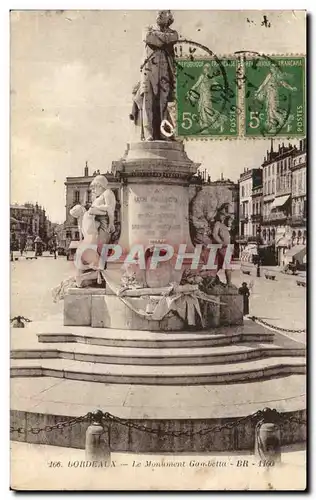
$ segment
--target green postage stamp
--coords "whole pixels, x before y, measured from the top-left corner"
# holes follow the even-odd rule
[[[177,130],[177,136],[185,138],[192,138],[283,137],[306,136],[305,83],[305,57],[297,56],[271,56],[253,53],[249,55],[245,53],[234,57],[187,60],[178,59],[176,63]]]
[[[305,136],[306,132],[305,93],[305,57],[271,57],[252,58],[244,61],[244,101],[245,123],[245,135],[253,137],[260,136]]]
[[[238,98],[236,72],[236,58],[218,60],[210,58],[198,60],[178,60],[176,66],[177,83],[176,87],[177,99],[177,135],[192,138],[212,136],[217,137],[238,137]]]

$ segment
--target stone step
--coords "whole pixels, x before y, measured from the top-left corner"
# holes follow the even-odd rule
[[[277,357],[260,360],[243,362],[229,365],[189,365],[183,366],[179,365],[165,366],[126,365],[91,363],[81,361],[58,359],[45,359],[41,360],[25,359],[11,359],[11,377],[56,377],[77,380],[112,383],[155,385],[167,385],[224,384],[258,380],[296,374],[306,374],[305,357]]]
[[[11,383],[11,409],[22,412],[30,410],[39,413],[67,416],[80,416],[99,408],[122,418],[149,419],[175,419],[240,418],[266,406],[282,411],[304,410],[306,402],[306,378],[302,375],[292,375],[277,380],[268,380],[236,384],[197,386],[174,386],[114,384],[108,385],[105,391],[104,384],[100,383],[49,377],[21,378],[12,378]]]
[[[281,426],[281,438],[283,446],[294,443],[302,442],[306,440],[305,383],[306,377],[302,375],[292,375],[285,378],[247,382],[236,384],[194,386],[190,385],[148,385],[108,384],[52,377],[22,378],[12,378],[11,383],[11,424],[14,429],[42,428],[79,417],[98,409],[127,420],[130,427],[113,422],[111,426],[111,452],[122,451],[140,453],[174,453],[194,454],[226,451],[230,454],[248,449],[254,451],[254,433],[257,420],[252,418],[253,414],[266,407],[275,408],[286,420],[286,424]],[[88,422],[82,421],[73,426],[52,430],[51,432],[27,433],[11,432],[11,440],[84,449]],[[142,424],[149,432],[142,432],[133,428]],[[166,436],[165,432],[186,433],[186,435],[170,435]],[[204,433],[203,430],[218,428],[218,432]]]
[[[256,324],[250,320],[246,320],[243,326],[213,328],[208,331],[182,331],[181,333],[171,332],[165,332],[134,331],[102,328],[61,326],[59,322],[48,322],[44,324],[39,324],[32,330],[37,334],[39,342],[44,342],[53,343],[76,342],[104,346],[152,348],[211,347],[229,345],[242,342],[255,342],[264,343],[273,342],[275,334],[260,325]]]
[[[39,343],[36,348],[27,346],[27,338],[23,337],[24,345],[11,351],[11,359],[64,359],[107,364],[140,365],[183,365],[218,364],[234,363],[273,357],[301,357],[305,355],[305,349],[296,347],[286,348],[271,344],[235,345],[215,347],[168,348],[137,348],[96,346],[88,344],[67,343],[61,344],[53,344]]]

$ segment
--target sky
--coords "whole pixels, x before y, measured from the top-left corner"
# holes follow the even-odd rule
[[[44,206],[52,222],[63,222],[65,218],[65,177],[82,175],[87,160],[91,171],[99,169],[102,173],[110,170],[112,161],[117,160],[123,155],[128,142],[135,139],[134,127],[128,117],[131,107],[131,90],[138,80],[143,54],[142,30],[155,22],[156,11],[82,11],[11,11],[11,203],[37,202]],[[271,23],[270,29],[261,25],[263,11],[174,11],[175,22],[173,26],[180,35],[208,46],[218,55],[231,54],[237,50],[250,50],[273,54],[302,54],[306,52],[304,15],[302,11],[265,12]],[[201,168],[206,168],[212,179],[217,179],[222,175],[236,181],[244,168],[258,168],[270,144],[269,140],[240,140],[186,141],[186,151],[191,159],[202,164]]]

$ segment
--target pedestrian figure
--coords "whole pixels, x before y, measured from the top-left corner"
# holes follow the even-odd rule
[[[249,314],[249,301],[250,291],[248,287],[246,282],[243,282],[241,287],[238,289],[239,294],[243,295],[243,314],[244,316]]]

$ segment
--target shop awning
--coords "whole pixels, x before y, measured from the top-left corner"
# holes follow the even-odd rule
[[[285,196],[280,196],[274,199],[273,203],[272,201],[271,209],[274,209],[282,206],[289,200],[290,196],[291,195],[283,195]]]
[[[303,263],[303,259],[305,255],[306,257],[306,246],[304,245],[295,245],[287,251],[285,255],[287,259],[290,258],[294,258],[300,262]]]

